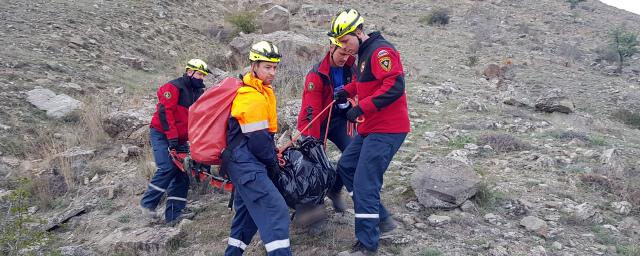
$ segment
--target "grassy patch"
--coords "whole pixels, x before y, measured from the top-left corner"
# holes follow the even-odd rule
[[[519,151],[528,148],[528,144],[517,138],[509,134],[492,134],[488,135],[481,136],[478,140],[479,144],[484,145],[490,145],[495,151],[504,153],[506,152]]]
[[[589,136],[588,140],[591,145],[594,146],[606,146],[607,144],[606,140],[604,137],[596,136]]]
[[[440,256],[444,254],[439,250],[435,248],[427,248],[423,250],[422,250],[420,254],[422,256]]]
[[[617,239],[613,236],[609,230],[605,229],[600,226],[597,225],[592,227],[592,232],[594,233],[596,242],[606,245],[613,245],[617,244]]]
[[[505,194],[499,191],[495,190],[495,185],[491,184],[485,180],[482,181],[478,190],[474,197],[472,198],[473,202],[477,205],[480,210],[484,212],[489,211],[497,206],[499,203],[507,198]]]
[[[612,118],[632,127],[638,129],[640,129],[640,113],[626,109],[620,109],[612,114]]]
[[[463,136],[465,135],[461,136],[458,136],[449,141],[448,145],[451,147],[456,148],[464,148],[464,145],[471,143],[475,143],[475,138],[468,136]]]
[[[640,245],[634,244],[636,245],[617,245],[616,247],[616,251],[619,255],[626,256],[640,256]]]

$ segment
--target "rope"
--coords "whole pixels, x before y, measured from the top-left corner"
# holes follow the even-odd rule
[[[335,100],[334,100],[329,104],[314,118],[302,129],[296,135],[292,137],[291,141],[290,141],[278,149],[277,157],[280,165],[283,166],[287,163],[286,162],[283,158],[282,154],[288,147],[292,146],[295,141],[302,135],[302,133],[309,129],[313,123],[317,121],[328,109],[329,111],[329,117],[330,117]],[[328,135],[327,137],[325,133],[325,139],[324,143],[326,149],[326,142]],[[328,134],[328,129],[330,120],[330,118],[328,124],[327,122],[327,127],[326,131]]]

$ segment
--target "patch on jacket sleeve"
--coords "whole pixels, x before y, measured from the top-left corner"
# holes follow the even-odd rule
[[[382,69],[387,72],[391,70],[392,64],[391,60],[389,56],[383,56],[378,59],[378,61]]]
[[[163,94],[166,99],[171,99],[172,95],[170,92],[164,92],[164,94]]]
[[[308,86],[308,90],[311,91],[314,89],[314,86],[313,82],[309,82],[307,88]]]

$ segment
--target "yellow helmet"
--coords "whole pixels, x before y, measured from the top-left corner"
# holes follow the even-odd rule
[[[329,36],[332,43],[339,46],[342,46],[338,41],[339,38],[356,30],[358,26],[364,23],[364,18],[359,14],[357,10],[353,9],[348,9],[342,11],[338,13],[332,18],[331,25],[331,30],[326,34]]]
[[[189,60],[185,68],[185,69],[189,69],[203,73],[204,75],[208,75],[210,73],[210,69],[209,71],[208,66],[203,60],[199,59],[193,59]]]
[[[249,60],[254,61],[263,61],[276,63],[280,62],[282,56],[279,52],[278,48],[272,43],[268,41],[261,41],[251,46],[249,54]]]

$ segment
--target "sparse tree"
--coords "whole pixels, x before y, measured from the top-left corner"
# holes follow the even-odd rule
[[[618,73],[621,72],[623,67],[625,58],[631,57],[638,52],[638,47],[637,33],[627,31],[624,27],[620,26],[621,27],[617,27],[610,31],[610,35],[612,39],[610,46],[618,55],[619,59]]]

